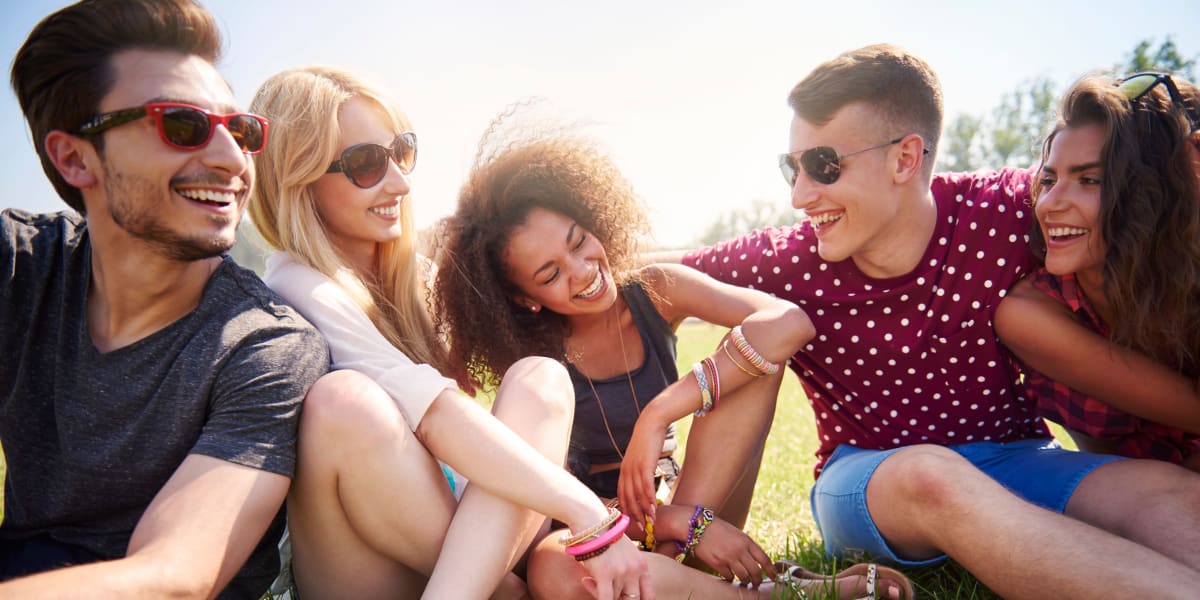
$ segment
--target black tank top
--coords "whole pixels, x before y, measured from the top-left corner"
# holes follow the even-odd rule
[[[642,287],[635,283],[622,288],[621,292],[628,305],[643,345],[644,359],[642,365],[629,373],[610,378],[589,380],[569,362],[567,366],[574,387],[576,399],[574,418],[568,454],[568,466],[575,475],[585,481],[590,465],[620,462],[621,458],[610,439],[596,397],[598,393],[613,438],[623,453],[628,445],[639,412],[630,393],[630,380],[635,391],[637,404],[643,407],[667,386],[679,379],[676,364],[676,336],[666,321],[658,312]],[[663,452],[673,452],[676,446],[674,424],[668,427]]]

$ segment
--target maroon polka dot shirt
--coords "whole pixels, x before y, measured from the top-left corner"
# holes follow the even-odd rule
[[[1008,169],[998,173],[936,175],[930,185],[938,208],[938,224],[919,266],[904,276],[877,280],[864,275],[850,259],[830,264],[817,255],[817,241],[808,222],[781,228],[769,228],[688,253],[683,262],[723,281],[768,292],[797,303],[813,320],[818,336],[791,359],[790,366],[798,374],[816,415],[819,439],[817,473],[839,443],[878,450],[919,443],[950,445],[980,441],[1005,441],[1049,435],[1032,404],[1019,392],[1012,357],[1001,345],[992,328],[993,311],[1010,286],[1033,269],[1034,261],[1027,244],[1032,215],[1029,199],[1029,171]]]

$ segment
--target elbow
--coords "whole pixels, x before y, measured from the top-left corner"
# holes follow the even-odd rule
[[[781,354],[785,354],[780,360],[785,360],[800,351],[801,348],[815,337],[816,333],[815,327],[807,314],[797,306],[789,304],[771,326],[773,331],[779,336]]]

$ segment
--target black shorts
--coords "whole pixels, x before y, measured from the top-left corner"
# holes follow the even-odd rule
[[[57,569],[104,560],[102,556],[80,546],[64,543],[55,540],[44,534],[30,538],[16,540],[0,539],[0,581]]]

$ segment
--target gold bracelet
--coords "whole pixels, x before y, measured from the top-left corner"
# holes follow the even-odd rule
[[[622,513],[615,508],[611,508],[608,515],[598,523],[585,531],[574,535],[565,534],[559,539],[559,543],[564,546],[572,546],[596,537],[611,527],[619,518]]]
[[[763,376],[766,374],[751,371],[741,365],[734,357],[732,353],[728,350],[729,341],[727,339],[722,343],[721,348],[733,364],[741,371],[754,378],[758,378]]]

